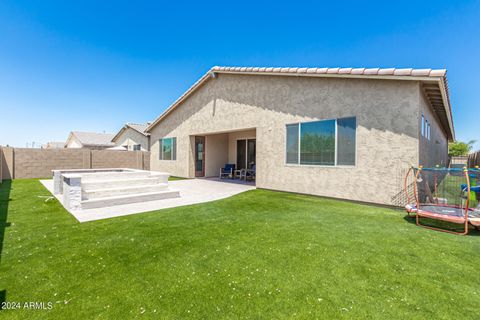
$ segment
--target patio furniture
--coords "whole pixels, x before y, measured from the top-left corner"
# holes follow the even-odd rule
[[[249,169],[245,170],[245,180],[255,180],[256,174],[256,166],[254,163],[251,168],[252,169]]]
[[[224,168],[220,168],[220,179],[224,178],[225,177],[229,178],[233,178],[233,173],[235,169],[235,164],[225,164],[225,166]]]
[[[234,178],[237,179],[242,179],[243,173],[243,169],[237,169],[235,170],[234,171]]]

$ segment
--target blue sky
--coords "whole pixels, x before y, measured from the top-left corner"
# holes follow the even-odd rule
[[[214,65],[261,66],[447,68],[457,136],[459,140],[480,139],[479,121],[480,99],[480,1],[376,1],[372,2],[268,1],[169,2],[149,1],[80,1],[73,3],[65,1],[0,1],[0,145],[25,146],[27,142],[64,141],[71,130],[116,132],[125,122],[144,122],[155,118],[205,72]],[[480,150],[480,140],[475,147]]]

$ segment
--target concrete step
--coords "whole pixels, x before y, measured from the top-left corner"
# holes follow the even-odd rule
[[[115,180],[92,180],[84,182],[82,180],[82,191],[88,191],[98,189],[118,188],[122,187],[137,186],[158,184],[163,182],[161,177],[155,176],[150,177],[142,177],[126,178]]]
[[[124,186],[120,187],[117,186],[110,188],[95,189],[82,191],[82,199],[86,200],[100,198],[124,195],[131,195],[143,193],[150,193],[159,191],[163,191],[168,189],[168,184],[164,183],[156,183],[148,185],[128,186]]]
[[[132,194],[100,198],[85,200],[81,202],[82,209],[89,209],[103,207],[109,207],[119,205],[134,203],[166,199],[179,197],[180,195],[178,190],[167,189],[162,191],[133,194]]]
[[[111,172],[106,172],[86,173],[82,174],[82,182],[96,181],[100,180],[107,181],[116,180],[151,177],[151,173],[148,171],[126,171],[118,172],[115,171]]]

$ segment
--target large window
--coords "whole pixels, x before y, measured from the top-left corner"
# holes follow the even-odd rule
[[[300,164],[311,165],[335,165],[335,120],[325,120],[327,121],[309,122],[300,124]]]
[[[176,160],[176,138],[174,137],[172,138],[168,138],[160,139],[159,142],[159,159],[162,160]]]
[[[299,147],[299,124],[295,124],[291,125],[287,125],[286,130],[287,137],[286,154],[286,162],[289,163],[298,163]]]
[[[286,147],[286,162],[289,164],[312,165],[324,165],[328,166],[341,165],[355,165],[356,133],[356,117],[344,118],[286,125],[287,140]]]
[[[356,133],[356,117],[351,117],[349,118],[345,118],[337,119],[337,165],[355,165]]]

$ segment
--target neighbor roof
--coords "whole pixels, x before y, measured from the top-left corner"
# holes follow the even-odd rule
[[[422,82],[422,87],[425,94],[435,112],[439,117],[450,141],[454,139],[454,129],[447,82],[446,69],[424,69],[402,68],[307,68],[289,67],[285,68],[277,67],[237,67],[215,66],[206,73],[172,104],[151,124],[146,129],[147,133],[159,123],[172,111],[194,92],[209,80],[215,78],[217,74],[238,74],[261,75],[324,77],[354,78],[369,79],[414,80]]]
[[[85,132],[76,131],[72,131],[70,135],[74,135],[84,146],[114,146],[114,143],[112,142],[111,141],[115,134],[107,133]]]
[[[112,139],[112,141],[115,141],[126,129],[130,128],[136,131],[145,136],[147,136],[150,134],[145,131],[150,123],[141,124],[133,123],[126,123]]]
[[[51,146],[55,148],[63,148],[65,144],[65,142],[51,141],[52,142],[47,142],[47,144],[45,145]]]

